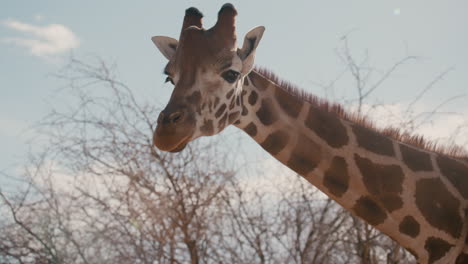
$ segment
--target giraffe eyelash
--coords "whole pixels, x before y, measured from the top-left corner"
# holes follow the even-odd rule
[[[165,83],[168,83],[169,82],[174,85],[174,82],[172,78],[168,76],[167,77],[165,80]]]

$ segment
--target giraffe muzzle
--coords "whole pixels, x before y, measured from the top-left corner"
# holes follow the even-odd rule
[[[165,108],[160,114],[158,118],[156,131],[154,132],[153,139],[153,144],[159,149],[163,151],[176,152],[182,151],[190,140],[193,134],[195,127],[195,123],[194,119],[188,114],[186,110],[169,111]]]

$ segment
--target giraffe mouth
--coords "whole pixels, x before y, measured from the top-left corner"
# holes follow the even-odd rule
[[[184,141],[177,145],[174,149],[170,150],[167,150],[172,153],[176,153],[182,151],[187,146],[188,142],[188,140],[184,140]]]
[[[174,153],[182,151],[187,145],[190,141],[191,137],[191,135],[181,136],[183,135],[178,135],[175,133],[171,133],[168,135],[164,133],[160,133],[156,132],[154,135],[153,139],[153,143],[159,150],[166,151]]]

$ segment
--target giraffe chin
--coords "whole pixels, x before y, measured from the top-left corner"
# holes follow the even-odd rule
[[[171,150],[168,150],[169,152],[174,153],[180,152],[187,146],[188,142],[182,142],[182,144],[177,145],[177,147]]]
[[[180,140],[174,140],[174,138],[168,137],[162,137],[155,133],[153,140],[153,144],[160,150],[174,153],[182,151],[187,145],[188,144],[190,140],[190,136],[185,137]]]
[[[185,122],[176,126],[172,124],[168,125],[158,125],[153,135],[153,143],[158,149],[162,151],[173,152],[179,152],[183,150],[193,137],[194,126],[193,122]]]

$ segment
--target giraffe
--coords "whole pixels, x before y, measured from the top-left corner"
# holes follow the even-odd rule
[[[202,15],[199,10],[193,7],[186,10],[179,40],[163,36],[152,37],[152,41],[168,60],[163,72],[168,76],[166,80],[175,86],[167,105],[159,115],[153,138],[154,145],[162,151],[178,152],[183,150],[188,143],[199,137],[215,135],[231,124],[240,128],[275,158],[307,180],[346,209],[389,236],[412,253],[420,263],[468,263],[468,159],[438,151],[420,138],[401,135],[395,130],[386,130],[374,128],[369,121],[347,112],[338,105],[308,94],[281,80],[269,71],[254,67],[255,52],[265,30],[264,26],[256,27],[246,34],[242,47],[238,48],[235,27],[236,9],[230,4],[224,4],[219,12],[216,24],[210,30],[202,27]]]

